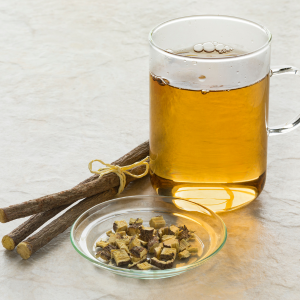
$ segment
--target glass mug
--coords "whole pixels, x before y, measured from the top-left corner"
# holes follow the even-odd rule
[[[193,16],[172,20],[161,24],[152,30],[149,35],[150,49],[150,174],[152,184],[158,194],[175,196],[190,199],[217,212],[231,211],[245,205],[257,198],[263,189],[266,178],[267,156],[267,142],[268,136],[284,133],[294,129],[300,122],[300,115],[290,123],[276,127],[268,128],[269,80],[271,76],[282,74],[297,74],[297,68],[286,66],[270,69],[271,40],[272,36],[268,29],[256,23],[239,18],[224,16]]]

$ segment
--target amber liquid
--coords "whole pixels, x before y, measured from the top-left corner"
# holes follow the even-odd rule
[[[198,91],[181,89],[168,85],[164,85],[150,76],[150,159],[151,181],[158,194],[175,196],[189,199],[204,205],[217,212],[228,211],[238,208],[257,198],[264,186],[266,175],[268,102],[269,88],[269,76],[251,86],[225,91],[212,91],[205,93]]]

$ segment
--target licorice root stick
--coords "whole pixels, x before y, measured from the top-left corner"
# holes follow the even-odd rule
[[[5,223],[15,219],[24,217],[50,210],[57,207],[73,203],[80,199],[92,196],[107,190],[113,187],[119,186],[120,180],[116,174],[110,173],[99,179],[98,175],[94,175],[72,188],[68,190],[60,192],[61,193],[52,194],[29,201],[9,206],[4,208],[0,208],[0,222]],[[111,164],[122,166],[129,165],[143,159],[149,155],[149,142],[146,141],[113,163]],[[130,181],[132,177],[126,174],[126,182]],[[138,168],[130,170],[130,173],[137,174],[133,171]]]
[[[11,232],[3,237],[2,240],[2,246],[8,250],[13,250],[19,243],[25,239],[36,230],[49,220],[66,208],[72,204],[68,204],[70,205],[66,205],[55,208],[52,209],[32,216],[27,220]]]
[[[2,240],[2,246],[8,250],[13,250],[19,243],[25,239],[32,233],[49,220],[66,208],[72,204],[67,205],[61,206],[35,215],[30,218],[15,229],[10,233],[4,236]],[[135,175],[142,174],[145,170],[145,166],[139,166],[133,169],[132,168],[132,173],[137,174]],[[127,184],[137,179],[131,176],[127,178]],[[97,194],[93,196],[100,196]]]
[[[87,198],[81,201],[77,204],[72,207],[63,214],[54,220],[39,231],[35,234],[24,241],[18,244],[17,251],[22,258],[26,259],[30,258],[33,254],[52,240],[56,236],[63,232],[74,223],[77,218],[85,211],[96,205],[105,201],[113,198],[118,192],[118,188],[111,188],[111,189],[96,195]]]

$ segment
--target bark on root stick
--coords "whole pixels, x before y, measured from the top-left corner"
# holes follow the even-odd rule
[[[31,217],[11,232],[3,237],[2,242],[3,247],[7,249],[8,250],[13,250],[17,245],[31,234],[41,226],[53,217],[69,206],[70,205],[64,205],[35,215]]]
[[[3,246],[8,250],[13,250],[17,244],[26,238],[37,229],[57,214],[72,204],[69,204],[55,208],[45,212],[43,212],[33,216],[23,223],[18,227],[10,233],[3,237],[2,242]],[[138,174],[142,174],[145,170],[145,166],[140,166],[135,168],[133,173]],[[133,177],[129,177],[127,183],[137,179]]]
[[[3,245],[6,249],[11,250],[6,247],[14,247],[20,242],[42,225],[54,216],[72,204],[68,204],[70,205],[66,205],[58,207],[46,212],[38,214],[32,217],[27,221],[22,224],[11,233],[6,236],[5,241]],[[141,166],[134,168],[133,174],[141,174],[145,172],[145,166]],[[78,204],[90,198],[100,199],[99,201],[102,202],[99,196],[104,193],[101,193],[87,198],[79,203]],[[126,184],[138,179],[130,176]],[[12,233],[14,234],[11,236]]]
[[[83,212],[100,203],[113,198],[117,194],[118,188],[111,188],[111,189],[96,195],[87,198],[77,204],[68,210],[62,215],[53,221],[38,232],[24,241],[17,245],[17,251],[23,259],[27,259],[33,255],[34,253],[45,245],[58,235],[63,232],[75,222],[75,221]]]
[[[52,209],[56,207],[73,203],[80,199],[92,196],[102,192],[112,187],[119,186],[119,177],[113,173],[105,175],[100,179],[98,179],[98,175],[94,175],[79,184],[71,189],[32,200],[0,209],[0,222],[4,223],[15,219],[24,217],[35,214]],[[149,142],[147,141],[137,147],[113,163],[112,164],[123,166],[128,165],[141,160],[149,155]],[[142,174],[134,171],[140,167],[138,167],[131,170],[130,172],[134,174]],[[126,174],[126,182],[130,181],[131,176]]]

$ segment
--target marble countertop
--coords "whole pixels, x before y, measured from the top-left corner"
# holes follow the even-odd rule
[[[195,1],[191,0],[157,1],[153,2],[136,0],[127,1],[69,0],[19,1],[12,0],[0,2],[0,87],[0,159],[1,163],[0,182],[1,191],[0,202],[2,207],[69,188],[89,176],[87,165],[91,159],[100,158],[109,163],[148,138],[148,51],[147,38],[149,30],[162,21],[181,16],[199,14],[219,14],[239,16],[265,24],[273,34],[272,65],[288,64],[300,66],[300,21],[299,16],[300,2],[296,0]],[[269,138],[268,171],[266,186],[260,197],[245,208],[221,215],[228,228],[228,240],[221,252],[206,264],[181,276],[158,281],[145,281],[121,277],[99,269],[88,263],[74,251],[69,239],[69,229],[53,240],[27,261],[21,259],[15,251],[0,250],[0,299],[34,299],[38,300],[83,299],[127,300],[182,299],[300,299],[300,129],[288,134]],[[271,79],[270,124],[274,125],[287,121],[300,111],[300,96],[299,81],[293,77],[284,76]],[[124,195],[155,194],[147,177],[129,186]],[[16,220],[5,224],[0,224],[0,237],[6,234],[25,220]]]

